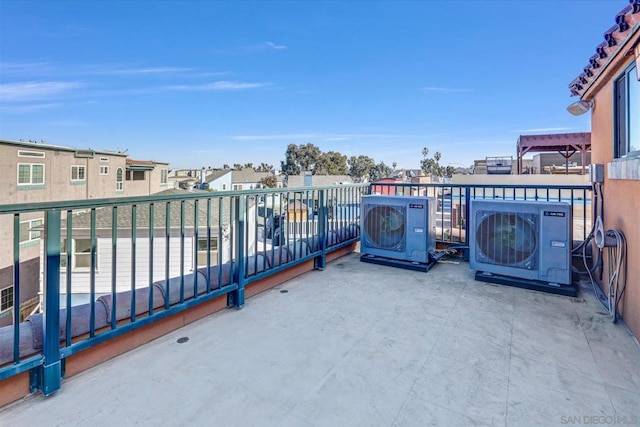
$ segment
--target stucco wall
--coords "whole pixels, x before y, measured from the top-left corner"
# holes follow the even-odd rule
[[[592,111],[592,163],[605,163],[604,204],[604,229],[616,229],[623,232],[627,240],[627,253],[628,273],[626,290],[623,298],[621,311],[625,321],[636,337],[640,338],[640,262],[640,201],[640,181],[607,179],[607,164],[614,160],[613,86],[613,85],[613,81],[609,81],[594,95],[595,107]],[[616,67],[619,72],[631,63],[632,58],[630,57]],[[630,118],[636,121],[640,118]]]

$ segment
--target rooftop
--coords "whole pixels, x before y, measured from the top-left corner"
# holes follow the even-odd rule
[[[357,252],[330,263],[324,271],[312,271],[247,300],[243,310],[228,309],[210,316],[65,381],[64,387],[48,399],[36,394],[0,411],[0,425],[48,425],[54,418],[59,425],[210,425],[214,418],[217,425],[467,425],[471,424],[528,425],[560,425],[576,419],[613,420],[640,420],[640,348],[623,324],[612,324],[588,287],[584,287],[579,298],[568,298],[477,282],[467,263],[439,263],[428,274],[359,262]],[[176,342],[181,336],[190,338],[185,344]]]

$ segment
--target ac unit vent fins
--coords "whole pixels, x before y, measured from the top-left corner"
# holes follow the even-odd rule
[[[476,248],[476,261],[496,265],[507,265],[518,268],[531,269],[537,268],[535,255],[538,248],[537,234],[538,215],[527,213],[499,212],[490,211],[477,211]]]

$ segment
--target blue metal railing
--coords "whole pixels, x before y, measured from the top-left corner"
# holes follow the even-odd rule
[[[573,207],[574,238],[585,238],[591,227],[591,186],[407,184],[361,184],[329,187],[293,188],[231,192],[201,192],[107,199],[0,206],[0,221],[7,220],[13,257],[13,288],[12,325],[0,327],[0,380],[29,371],[32,391],[41,390],[47,396],[59,388],[66,358],[92,346],[215,298],[226,295],[228,306],[242,307],[246,285],[311,259],[317,268],[325,267],[327,253],[359,240],[360,202],[362,194],[429,195],[437,200],[437,240],[442,243],[468,245],[469,201],[475,198],[493,198],[517,200],[566,201]],[[22,284],[28,275],[22,269],[28,252],[42,259],[42,312],[21,319]],[[29,237],[42,237],[41,249],[24,244],[24,221],[43,217],[45,225],[26,232]]]
[[[574,239],[584,240],[592,227],[592,222],[591,185],[541,185],[445,184],[436,183],[420,184],[388,183],[380,184],[376,183],[371,185],[371,194],[381,194],[415,196],[430,196],[435,198],[437,205],[436,221],[437,239],[440,243],[469,245],[469,201],[473,199],[493,199],[516,200],[545,201],[561,201],[569,203],[572,207],[573,235]]]
[[[59,389],[64,372],[64,359],[80,351],[206,301],[225,295],[229,306],[241,307],[244,303],[246,285],[311,259],[317,268],[325,267],[327,253],[359,240],[358,211],[361,196],[368,192],[368,184],[334,187],[293,188],[227,192],[201,192],[106,199],[0,206],[0,219],[13,218],[13,265],[15,289],[13,305],[13,324],[0,328],[0,380],[29,370],[32,391],[41,390],[46,396]],[[42,313],[31,314],[21,323],[20,306],[21,270],[27,249],[20,245],[25,233],[20,231],[21,219],[44,218],[44,226],[34,230],[42,236]]]

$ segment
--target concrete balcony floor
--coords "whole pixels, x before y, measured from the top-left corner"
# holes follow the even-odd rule
[[[611,423],[640,423],[640,348],[623,325],[612,325],[587,286],[576,299],[475,282],[467,263],[438,265],[427,274],[359,262],[357,253],[333,261],[324,271],[310,272],[248,300],[244,309],[219,312],[63,382],[63,388],[48,399],[36,394],[0,411],[0,425],[53,425],[76,426],[128,425],[199,426],[336,426],[497,425],[518,426]],[[181,336],[190,338],[185,344],[176,342]]]

